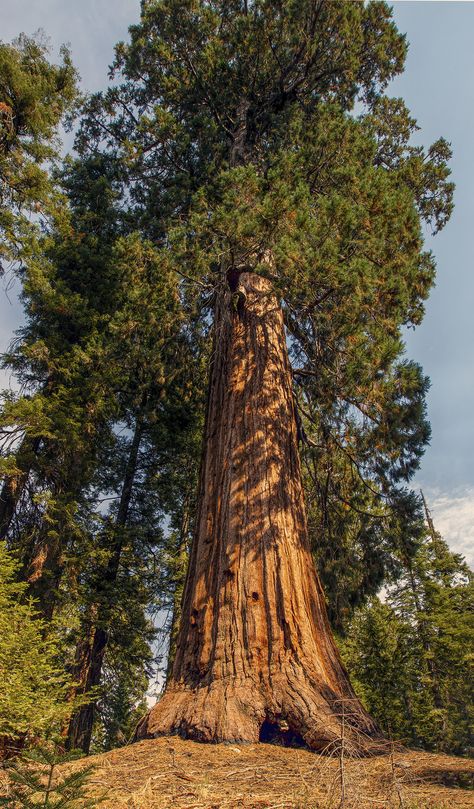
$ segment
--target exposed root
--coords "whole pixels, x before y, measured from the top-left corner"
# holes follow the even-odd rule
[[[254,682],[223,685],[217,681],[206,688],[202,687],[195,690],[170,688],[156,705],[140,722],[135,733],[135,740],[170,735],[176,735],[199,742],[253,744],[262,741],[272,741],[291,747],[303,747],[316,751],[333,751],[343,733],[347,755],[371,755],[386,751],[386,744],[376,726],[355,699],[334,699],[331,705],[305,683],[305,688],[300,690],[279,689],[274,682],[272,692],[259,691]]]

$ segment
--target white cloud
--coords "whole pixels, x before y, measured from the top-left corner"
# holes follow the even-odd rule
[[[424,493],[436,528],[453,551],[463,554],[470,566],[474,568],[474,487],[468,487],[452,492],[445,492],[438,490],[425,489]]]
[[[83,83],[83,89],[90,91],[101,89],[106,83],[108,66],[113,60],[115,43],[119,40],[127,38],[128,25],[138,22],[140,10],[139,0],[106,0],[99,3],[95,0],[51,0],[16,0],[15,5],[9,0],[0,0],[0,17],[2,21],[2,29],[0,37],[3,41],[9,41],[17,36],[21,31],[30,35],[42,28],[50,40],[55,55],[61,43],[71,43],[73,62],[79,70]]]

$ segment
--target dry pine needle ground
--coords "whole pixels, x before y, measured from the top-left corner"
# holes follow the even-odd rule
[[[342,767],[338,756],[320,756],[305,750],[286,748],[268,744],[244,745],[206,745],[182,740],[176,736],[145,741],[87,759],[96,766],[90,780],[91,794],[105,796],[104,809],[276,809],[326,809],[330,807],[399,807],[409,809],[453,807],[474,807],[474,761],[463,758],[405,750],[368,759],[344,759]]]

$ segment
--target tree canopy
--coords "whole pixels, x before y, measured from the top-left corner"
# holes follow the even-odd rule
[[[0,257],[2,271],[19,260],[21,251],[24,247],[31,215],[38,217],[47,215],[54,189],[47,169],[59,155],[58,128],[67,113],[72,112],[78,101],[77,76],[67,47],[61,48],[61,61],[59,65],[52,65],[48,59],[48,47],[41,37],[31,38],[22,34],[11,44],[0,42],[0,229],[2,242]]]

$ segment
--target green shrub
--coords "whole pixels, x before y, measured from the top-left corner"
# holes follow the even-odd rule
[[[49,736],[59,729],[72,708],[68,700],[69,683],[63,669],[58,663],[58,642],[46,635],[44,622],[38,618],[33,601],[26,597],[27,584],[16,580],[18,564],[8,551],[4,542],[0,543],[0,753],[7,754],[9,749],[24,745],[34,739]]]

